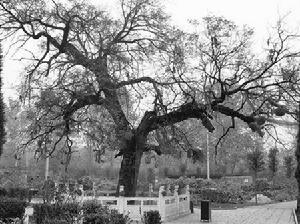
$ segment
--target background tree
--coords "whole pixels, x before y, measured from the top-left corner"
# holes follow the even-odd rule
[[[155,186],[155,170],[152,168],[148,168],[147,171],[147,183],[149,184],[153,184],[151,185]]]
[[[284,159],[284,166],[286,170],[286,175],[289,179],[292,175],[293,167],[293,156],[289,155],[287,156],[285,156]]]
[[[264,169],[265,162],[264,161],[264,154],[261,146],[256,144],[256,145],[253,151],[252,151],[247,154],[247,158],[249,167],[249,169],[253,172],[254,176],[255,191],[258,191],[257,190],[257,181],[256,183],[258,173]],[[255,197],[256,205],[257,203],[257,192],[256,192]]]
[[[273,179],[278,169],[278,162],[279,164],[278,157],[278,150],[275,146],[275,148],[271,148],[269,151],[268,156],[268,167],[271,172],[271,176]]]
[[[234,175],[234,173],[240,173],[245,171],[243,168],[247,167],[247,153],[253,146],[253,142],[256,137],[242,122],[236,121],[236,128],[232,129],[226,133],[226,124],[219,127],[218,136],[215,140],[213,144],[215,145],[215,156],[217,161],[217,165],[221,167],[225,167],[228,174]],[[225,133],[227,137],[222,137]],[[227,119],[227,123],[231,121]],[[224,173],[224,168],[222,170]],[[224,123],[224,121],[221,122]]]
[[[6,124],[5,122],[6,134],[7,143],[4,146],[5,152],[2,156],[9,157],[4,159],[7,161],[3,161],[4,163],[9,160],[8,158],[13,158],[11,159],[16,160],[13,163],[21,159],[21,156],[22,152],[18,152],[18,141],[24,137],[21,133],[24,127],[23,125],[27,125],[30,121],[29,122],[26,118],[25,113],[22,113],[22,106],[20,102],[16,100],[9,99],[7,103],[5,116]]]
[[[264,170],[264,164],[265,166],[264,158],[264,154],[262,148],[258,146],[255,146],[255,147],[252,151],[247,154],[247,157],[249,168],[253,173],[254,175],[254,183],[255,183],[257,178],[257,174],[261,171]]]
[[[228,129],[231,123],[231,119],[225,116],[219,114],[215,114],[212,123],[216,130],[210,136],[209,144],[211,161],[210,167],[212,172],[216,172],[216,174],[221,175],[232,174],[242,172],[246,162],[246,154],[253,146],[253,139],[255,136],[247,127],[243,122],[236,121],[236,128],[232,128]],[[172,137],[188,143],[181,145],[183,150],[187,151],[188,158],[192,158],[192,162],[197,163],[202,162],[206,160],[206,140],[207,130],[203,128],[201,122],[194,119],[192,119],[179,123],[181,124],[175,127],[180,130],[180,136],[172,135]],[[176,145],[166,144],[166,147],[173,147],[169,151],[174,155],[176,152]],[[180,153],[180,149],[177,145],[178,150]],[[165,149],[163,152],[166,153]]]
[[[66,157],[66,165],[70,159],[74,143],[84,136],[96,142],[101,143],[104,130],[97,117],[105,116],[114,131],[110,132],[111,142],[115,142],[119,152],[116,156],[122,156],[118,185],[124,185],[125,196],[135,196],[139,170],[143,153],[153,150],[160,154],[159,146],[153,145],[149,138],[156,132],[161,132],[165,129],[172,130],[181,122],[193,118],[201,120],[202,128],[212,132],[216,129],[211,122],[215,114],[222,114],[230,118],[230,123],[225,129],[235,128],[237,118],[246,123],[251,130],[263,136],[263,130],[268,130],[267,119],[277,114],[282,115],[287,112],[281,107],[282,89],[289,85],[297,85],[297,80],[291,84],[292,76],[282,76],[282,67],[288,64],[289,59],[299,54],[294,48],[289,48],[288,44],[295,36],[286,33],[279,24],[266,46],[265,59],[251,52],[251,40],[253,30],[245,26],[241,28],[224,18],[212,16],[204,18],[204,33],[199,31],[200,25],[194,22],[196,32],[187,34],[168,25],[168,16],[162,11],[160,3],[154,0],[120,1],[119,14],[114,17],[107,12],[81,1],[72,0],[61,2],[38,0],[12,0],[0,2],[0,13],[1,36],[5,38],[15,37],[20,49],[24,49],[28,41],[36,41],[39,51],[35,51],[30,55],[32,63],[28,66],[24,76],[21,97],[24,103],[31,104],[28,114],[33,122],[26,128],[27,140],[20,141],[20,150],[33,145],[42,153],[51,155],[54,151],[62,150]],[[134,119],[128,113],[126,100],[129,95],[135,106],[145,105],[139,109],[139,116]]]

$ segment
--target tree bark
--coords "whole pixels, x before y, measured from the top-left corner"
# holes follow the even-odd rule
[[[122,194],[126,197],[131,197],[136,196],[137,187],[137,183],[139,174],[139,170],[143,153],[144,145],[145,147],[146,140],[145,138],[139,139],[133,136],[131,140],[126,142],[126,145],[123,151],[124,151],[120,169],[119,172],[119,180],[117,190],[117,195],[121,194],[120,190],[120,186],[124,186],[124,191]]]
[[[295,177],[297,181],[298,185],[298,189],[297,204],[297,208],[296,210],[299,215],[300,211],[300,103],[299,106],[297,117],[298,126],[297,141],[296,149],[295,153],[297,164],[296,170],[295,173]]]

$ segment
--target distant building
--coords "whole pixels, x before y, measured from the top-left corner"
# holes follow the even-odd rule
[[[246,185],[251,185],[253,182],[253,177],[251,176],[224,176],[226,177],[222,177],[222,179],[228,182],[241,183],[239,184]]]

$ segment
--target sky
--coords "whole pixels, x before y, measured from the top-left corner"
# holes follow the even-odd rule
[[[279,17],[280,18],[284,17],[288,28],[296,32],[300,30],[300,0],[221,0],[163,0],[165,4],[165,9],[170,14],[173,23],[183,28],[187,25],[187,19],[200,19],[208,15],[223,16],[239,25],[247,25],[254,28],[255,34],[255,41],[258,46],[263,45],[263,43],[267,38],[269,33],[270,27],[274,26]],[[5,56],[3,75],[3,93],[6,100],[8,97],[17,98],[16,91],[14,91],[14,86],[20,82],[21,73],[24,66],[23,62],[15,61],[13,56]],[[103,2],[108,8],[113,0],[97,0],[97,2]]]

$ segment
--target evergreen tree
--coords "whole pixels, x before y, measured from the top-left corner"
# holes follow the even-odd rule
[[[284,157],[284,165],[286,169],[286,175],[289,179],[292,175],[293,167],[293,156],[289,155],[289,156]]]
[[[263,152],[260,147],[256,147],[253,151],[248,153],[247,156],[248,163],[249,167],[250,170],[254,172],[254,181],[256,181],[257,176],[258,172],[262,171],[264,168],[264,163],[265,165]]]
[[[252,172],[253,170],[254,176],[255,192],[256,192],[255,197],[256,205],[257,203],[257,183],[256,181],[258,172],[262,171],[264,168],[265,163],[264,160],[264,154],[261,147],[257,146],[256,145],[255,149],[247,154],[247,157],[249,168]]]
[[[269,150],[268,159],[268,167],[271,172],[272,176],[272,178],[274,177],[278,169],[278,150],[277,148],[273,148]]]
[[[147,175],[147,180],[149,184],[153,184],[154,187],[155,181],[155,170],[152,168],[148,168]]]

